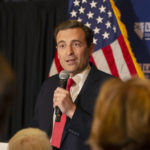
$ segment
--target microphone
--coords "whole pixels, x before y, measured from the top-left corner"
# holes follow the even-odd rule
[[[67,81],[69,77],[69,73],[67,71],[63,70],[62,70],[59,75],[59,79],[60,79],[59,83],[59,87],[66,89]],[[55,114],[56,116],[55,120],[56,122],[60,122],[61,117],[62,113],[58,106],[56,106]]]

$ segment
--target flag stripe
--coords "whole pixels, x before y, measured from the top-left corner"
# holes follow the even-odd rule
[[[132,59],[130,55],[126,44],[122,35],[120,36],[119,36],[118,40],[122,50],[123,54],[123,56],[129,69],[131,75],[137,74],[137,72],[133,63]]]
[[[114,58],[112,51],[112,47],[111,49],[110,45],[109,45],[104,48],[102,48],[102,50],[107,61],[109,67],[112,75],[119,78],[118,70],[117,69]]]
[[[92,55],[95,61],[95,63],[98,69],[103,71],[109,74],[111,74],[110,70],[104,55],[101,49],[99,50],[94,52]]]
[[[58,58],[58,54],[56,50],[55,59],[55,61],[56,67],[58,71],[59,72],[63,70],[63,69],[60,64],[60,62]]]
[[[50,70],[48,77],[49,75],[49,77],[54,75],[58,73],[58,71],[56,67],[55,61],[53,60]]]
[[[91,56],[90,55],[89,62],[92,62],[97,68],[97,66],[93,57]]]
[[[115,42],[114,42],[110,45],[112,49],[113,57],[114,55],[115,64],[116,64],[119,75],[122,80],[126,80],[126,79],[131,77],[128,67],[122,53],[122,50],[118,41],[119,40],[115,40]]]

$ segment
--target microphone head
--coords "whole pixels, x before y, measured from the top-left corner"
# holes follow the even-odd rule
[[[59,79],[63,80],[67,80],[69,78],[69,74],[66,70],[62,70],[59,75]]]

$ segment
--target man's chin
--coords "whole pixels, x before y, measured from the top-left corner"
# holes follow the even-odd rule
[[[65,68],[67,69],[63,69],[66,70],[70,75],[72,75],[70,74],[75,75],[77,71],[75,69],[71,69]]]

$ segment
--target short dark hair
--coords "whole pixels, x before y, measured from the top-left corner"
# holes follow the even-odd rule
[[[93,33],[92,29],[91,29],[82,23],[76,20],[69,20],[65,21],[59,24],[55,29],[54,34],[55,39],[56,41],[56,37],[59,31],[62,30],[74,28],[80,28],[84,31],[85,35],[85,39],[88,47],[90,47],[90,46],[93,42]]]

